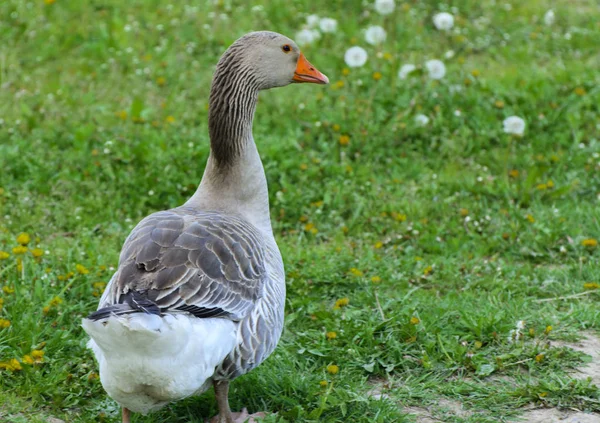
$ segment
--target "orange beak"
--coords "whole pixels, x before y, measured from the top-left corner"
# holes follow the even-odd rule
[[[299,57],[293,79],[293,82],[300,83],[308,83],[327,84],[329,81],[328,77],[315,68],[305,57],[301,52]]]

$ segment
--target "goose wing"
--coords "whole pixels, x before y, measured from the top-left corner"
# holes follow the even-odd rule
[[[233,320],[241,320],[252,310],[257,300],[262,297],[266,279],[264,243],[262,236],[255,227],[241,218],[216,212],[201,212],[188,210],[183,207],[152,214],[138,224],[127,239],[122,250],[118,269],[100,306],[109,310],[111,306],[127,303],[137,310],[151,313],[153,309],[162,312],[185,311],[200,317],[227,317]]]

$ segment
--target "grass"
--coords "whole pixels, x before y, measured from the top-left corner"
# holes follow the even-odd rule
[[[599,17],[594,1],[452,1],[460,34],[437,31],[430,22],[433,13],[451,8],[433,1],[399,1],[393,16],[366,15],[361,1],[299,2],[272,1],[257,10],[240,1],[206,2],[117,1],[85,2],[7,0],[0,3],[0,249],[9,255],[0,264],[3,327],[0,331],[0,362],[18,361],[21,370],[0,369],[0,418],[8,422],[44,422],[50,415],[71,422],[119,422],[117,405],[105,396],[79,320],[96,307],[99,295],[117,263],[119,250],[130,229],[145,215],[184,203],[199,182],[208,153],[207,104],[212,68],[225,48],[237,37],[252,29],[270,29],[293,36],[310,12],[338,19],[338,31],[303,49],[307,58],[332,79],[329,87],[293,86],[261,94],[254,130],[269,181],[274,229],[286,264],[288,291],[285,332],[277,350],[261,367],[232,384],[231,408],[276,411],[266,422],[411,422],[402,408],[411,405],[429,407],[449,422],[503,422],[520,414],[519,408],[530,403],[600,412],[600,391],[591,382],[573,379],[567,372],[587,358],[566,348],[549,347],[549,339],[577,339],[584,330],[600,330],[599,249],[592,240],[599,239],[600,154]],[[174,404],[150,417],[135,416],[134,422],[199,422],[217,412],[212,393]],[[448,75],[435,82],[418,72],[404,81],[395,76],[402,63],[421,64],[432,57],[445,60]],[[365,47],[370,55],[366,66],[345,72],[344,51],[354,43]],[[361,30],[374,23],[385,27],[389,37],[379,48],[365,44]],[[528,124],[523,138],[502,133],[502,120],[511,115],[522,116]],[[455,416],[434,407],[439,398],[461,401],[474,415]],[[27,253],[13,254],[22,231],[30,236]],[[375,400],[367,393],[375,386],[384,386],[389,399]],[[557,23],[546,27],[541,17],[553,6]],[[26,364],[33,350],[45,352],[41,363]],[[421,112],[431,119],[426,127],[417,126],[413,117]],[[509,340],[520,320],[526,322],[522,337]],[[326,371],[331,364],[339,367],[337,375]],[[347,146],[338,142],[343,134],[350,138]]]

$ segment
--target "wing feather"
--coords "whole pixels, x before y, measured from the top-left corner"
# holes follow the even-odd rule
[[[262,297],[266,278],[264,243],[261,235],[255,227],[239,217],[212,212],[200,212],[183,207],[152,214],[138,224],[126,241],[122,251],[118,270],[108,288],[110,292],[101,308],[125,301],[129,292],[141,294],[157,305],[163,313],[170,311],[187,311],[199,317],[226,316],[234,320],[241,320],[252,310],[257,300]]]

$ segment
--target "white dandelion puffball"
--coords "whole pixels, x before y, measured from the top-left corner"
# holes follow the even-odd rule
[[[548,26],[550,26],[554,24],[555,20],[555,14],[553,10],[551,9],[545,13],[545,14],[543,19],[545,24]]]
[[[441,12],[433,16],[433,22],[435,27],[439,30],[450,30],[454,25],[454,16],[449,13],[445,12]]]
[[[308,18],[306,19],[307,25],[309,28],[313,28],[319,25],[320,21],[320,17],[319,16],[315,14],[312,14],[306,17]]]
[[[419,114],[415,116],[415,122],[420,126],[425,126],[429,123],[429,119],[426,115],[422,114]]]
[[[439,60],[430,60],[425,63],[425,68],[426,68],[430,78],[438,80],[443,78],[446,73],[446,68],[443,62]]]
[[[320,30],[324,33],[332,33],[336,32],[337,28],[337,22],[335,19],[329,18],[322,18],[319,23]]]
[[[376,0],[374,6],[375,11],[380,14],[382,15],[386,15],[390,14],[394,11],[395,7],[395,1],[393,0]]]
[[[525,126],[526,126],[525,121],[521,118],[517,116],[510,116],[503,121],[503,129],[505,133],[510,134],[521,136],[524,134]]]
[[[376,45],[386,40],[387,35],[385,29],[380,26],[373,25],[368,28],[365,33],[365,38],[366,42],[372,45]]]
[[[359,46],[355,46],[348,49],[345,54],[344,59],[346,63],[349,67],[362,67],[366,63],[368,56],[366,50]]]
[[[315,31],[313,30],[308,29],[304,29],[296,33],[295,37],[295,41],[296,41],[298,45],[304,45],[309,44],[316,40],[318,37],[315,36]]]
[[[402,65],[398,73],[398,78],[401,79],[406,79],[410,73],[416,70],[416,66],[413,64],[406,64]]]

